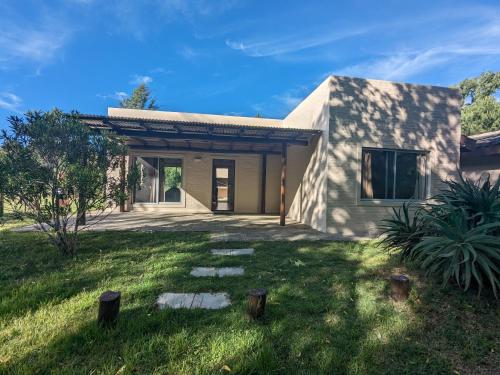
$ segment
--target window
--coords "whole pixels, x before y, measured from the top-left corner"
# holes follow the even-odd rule
[[[134,202],[141,203],[161,203],[178,204],[182,202],[183,193],[182,188],[182,159],[151,157],[137,157],[133,160],[139,171],[139,180],[137,185],[134,190]]]
[[[361,199],[425,199],[427,182],[426,173],[426,153],[413,151],[372,149],[363,149],[362,156]]]

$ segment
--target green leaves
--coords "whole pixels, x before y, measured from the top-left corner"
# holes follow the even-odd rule
[[[435,197],[427,209],[417,209],[411,217],[408,204],[404,204],[400,209],[395,210],[392,218],[384,221],[382,228],[385,237],[382,243],[389,249],[398,251],[402,258],[415,260],[429,274],[441,275],[444,286],[453,280],[460,288],[467,290],[472,287],[477,287],[479,292],[484,288],[491,288],[496,298],[499,287],[500,251],[500,179],[493,186],[489,179],[474,181],[466,180],[461,177],[458,181],[446,181],[447,188]]]

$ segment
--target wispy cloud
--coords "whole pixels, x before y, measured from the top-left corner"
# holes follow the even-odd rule
[[[149,76],[145,75],[140,75],[134,74],[132,77],[131,81],[130,79],[130,84],[136,85],[145,84],[150,84],[152,81],[153,83],[153,78]]]
[[[121,101],[129,96],[128,94],[122,91],[118,91],[112,94],[96,94],[97,97],[107,100],[108,99],[112,99]]]
[[[226,45],[232,49],[241,51],[247,55],[253,57],[262,57],[282,55],[288,54],[329,44],[351,37],[361,35],[367,32],[370,28],[361,28],[342,31],[334,31],[320,30],[313,34],[297,34],[258,40],[256,41],[240,41],[226,40]]]
[[[194,60],[198,58],[203,55],[200,51],[196,50],[191,47],[187,46],[183,46],[178,52],[178,54],[187,60]]]
[[[52,60],[68,41],[71,33],[68,29],[64,28],[55,21],[44,21],[40,26],[35,26],[30,23],[21,25],[14,24],[4,19],[0,19],[0,66],[7,67],[26,61],[44,64]]]
[[[23,102],[21,98],[18,96],[12,93],[8,92],[0,92],[0,108],[13,112],[17,113],[21,113],[21,107]]]

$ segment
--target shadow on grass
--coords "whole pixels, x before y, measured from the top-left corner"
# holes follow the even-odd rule
[[[117,234],[100,233],[98,238],[91,236],[82,239],[82,270],[100,262],[101,271],[81,276],[92,280],[88,290],[96,298],[82,307],[82,315],[55,316],[61,326],[68,328],[22,354],[11,358],[6,369],[13,373],[42,373],[50,371],[115,373],[121,369],[125,373],[219,373],[225,365],[235,373],[334,373],[338,374],[397,373],[450,373],[458,359],[446,355],[455,348],[452,341],[463,329],[452,325],[439,327],[440,321],[425,318],[426,309],[442,308],[437,303],[447,299],[439,291],[430,296],[419,295],[425,288],[418,286],[407,304],[394,304],[389,300],[386,279],[393,265],[385,260],[371,264],[366,260],[374,250],[370,244],[327,242],[267,242],[210,244],[206,236],[189,234]],[[152,306],[158,294],[167,291],[229,291],[233,304],[224,310],[157,310]],[[116,327],[110,330],[101,330],[96,326],[97,294],[109,286],[123,290],[122,311]],[[247,289],[263,286],[270,289],[265,319],[258,322],[250,321],[245,315]],[[244,277],[196,279],[189,276],[191,266],[230,266],[236,264],[245,267]],[[251,247],[256,249],[255,255],[246,257],[213,257],[208,250],[212,247]],[[484,350],[491,342],[481,344],[470,363],[480,366]],[[441,312],[460,314],[449,306]],[[456,331],[453,335],[445,331],[454,327]]]

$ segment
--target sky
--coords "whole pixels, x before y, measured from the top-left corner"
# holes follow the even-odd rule
[[[107,107],[116,106],[140,83],[147,83],[161,110],[247,116],[261,115],[281,119],[330,74],[445,86],[449,86],[487,70],[500,71],[500,1],[423,0],[415,1],[388,0],[384,1],[246,0],[59,0],[47,1],[1,0],[0,5],[0,128],[7,127],[7,116],[20,115],[29,110],[49,110],[55,108],[89,114],[106,114]]]

